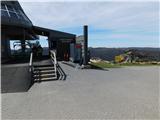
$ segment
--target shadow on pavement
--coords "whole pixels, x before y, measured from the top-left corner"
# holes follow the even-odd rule
[[[58,80],[66,80],[67,75],[65,73],[59,64],[57,64],[57,68]]]

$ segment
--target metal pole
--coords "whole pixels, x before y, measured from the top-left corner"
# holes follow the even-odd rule
[[[83,65],[87,65],[88,63],[88,26],[86,24],[83,29],[84,31],[83,30],[84,34],[84,56]]]

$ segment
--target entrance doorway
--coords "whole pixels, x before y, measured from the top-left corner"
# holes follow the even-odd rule
[[[39,42],[42,48],[43,48],[43,52],[42,55],[44,56],[48,56],[49,54],[49,48],[48,41],[48,37],[39,35]]]
[[[65,61],[69,61],[70,53],[70,42],[68,41],[58,41],[57,44],[57,59],[60,60]]]

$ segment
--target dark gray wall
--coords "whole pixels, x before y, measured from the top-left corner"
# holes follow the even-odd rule
[[[22,66],[6,65],[2,65],[1,70],[1,92],[4,93],[22,92],[27,92],[30,87],[31,82],[29,70],[28,72],[28,66]]]
[[[2,62],[3,64],[3,61],[6,57],[7,59],[9,55],[10,57],[10,42],[8,37],[6,36],[4,35],[6,34],[2,34],[1,37],[2,41],[1,39],[1,54]]]

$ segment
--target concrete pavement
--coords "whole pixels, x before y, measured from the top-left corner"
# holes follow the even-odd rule
[[[83,70],[73,68],[67,65],[60,63],[61,66],[67,76],[65,81],[61,80],[45,82],[35,83],[28,92],[2,94],[2,118],[5,119],[159,119],[159,113],[158,108],[159,106],[158,102],[159,94],[159,71],[160,67],[128,67],[120,68],[108,69],[108,71],[87,69]]]

